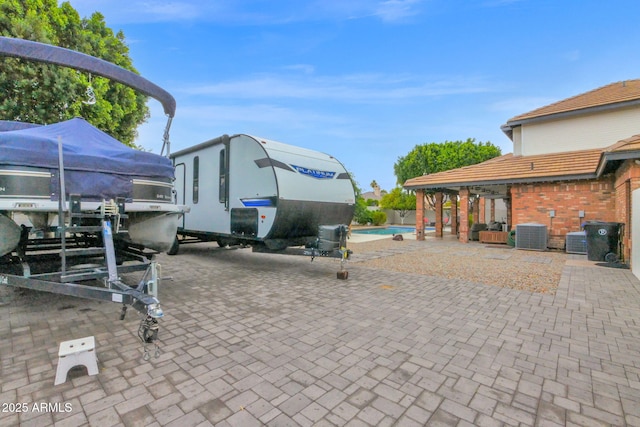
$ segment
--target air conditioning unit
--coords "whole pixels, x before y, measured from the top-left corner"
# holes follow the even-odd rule
[[[515,246],[517,249],[534,250],[542,251],[547,250],[547,226],[542,224],[528,223],[526,224],[520,224],[516,225],[516,242]]]
[[[566,234],[566,252],[576,254],[587,254],[587,246],[586,231],[581,231],[579,232],[570,232]]]

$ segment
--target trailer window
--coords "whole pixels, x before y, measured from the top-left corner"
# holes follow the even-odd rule
[[[226,149],[221,149],[219,157],[219,202],[224,203],[226,207],[228,198],[227,193],[227,184],[226,179],[228,172],[228,167],[226,159]]]
[[[199,193],[199,156],[195,156],[193,160],[193,193],[192,195],[193,203],[196,204],[198,203]]]

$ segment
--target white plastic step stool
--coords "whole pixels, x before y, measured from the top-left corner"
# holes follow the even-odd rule
[[[58,356],[59,356],[56,375],[54,385],[58,385],[66,382],[68,371],[75,366],[82,365],[87,368],[88,375],[96,375],[99,373],[97,363],[97,359],[95,351],[95,340],[93,336],[61,342],[59,348]]]

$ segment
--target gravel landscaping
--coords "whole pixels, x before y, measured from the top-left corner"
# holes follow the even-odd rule
[[[565,264],[570,255],[563,252],[553,251],[544,252],[519,250],[506,245],[482,244],[477,242],[461,243],[449,236],[442,239],[428,236],[425,241],[417,241],[413,238],[406,238],[401,241],[394,241],[391,237],[358,243],[349,241],[349,248],[353,251],[352,262],[364,267],[427,275],[431,275],[538,293],[555,293]]]

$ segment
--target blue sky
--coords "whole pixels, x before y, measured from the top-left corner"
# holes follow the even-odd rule
[[[246,133],[325,152],[339,159],[365,192],[373,179],[386,191],[396,186],[393,164],[418,144],[473,138],[499,146],[504,154],[512,151],[511,142],[499,129],[512,116],[617,81],[640,78],[640,3],[635,0],[308,0],[177,0],[173,1],[109,0],[70,0],[82,17],[99,10],[110,28],[124,32],[135,67],[144,76],[170,92],[177,99],[177,112],[171,130],[172,152],[224,134]],[[150,99],[152,118],[140,128],[138,144],[159,154],[165,120],[160,104]]]

